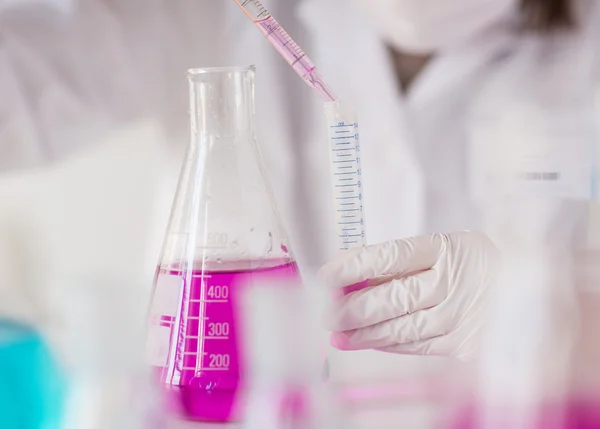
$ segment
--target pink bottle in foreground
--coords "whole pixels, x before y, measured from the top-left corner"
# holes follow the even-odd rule
[[[243,409],[244,358],[241,354],[242,332],[236,308],[244,287],[253,281],[297,278],[299,274],[289,247],[287,236],[282,226],[255,136],[254,115],[254,67],[242,68],[214,68],[189,71],[191,114],[191,142],[182,171],[156,275],[150,311],[148,339],[148,358],[165,390],[170,410],[185,419],[205,421],[228,421],[240,418],[239,410]]]
[[[522,429],[600,429],[600,404],[598,397],[594,398],[574,398],[567,400],[541,404],[533,404],[528,407],[524,407],[518,410],[497,408],[492,419],[483,420],[476,406],[464,409],[461,414],[457,415],[452,424],[443,426],[454,429],[503,429],[507,428]]]
[[[533,308],[533,301],[525,302],[519,313],[519,305],[514,299],[512,307],[504,306],[513,319],[506,318],[506,325],[511,331],[491,354],[484,355],[478,375],[478,389],[464,399],[441,427],[451,429],[600,429],[600,337],[598,333],[600,320],[600,250],[590,247],[585,243],[573,250],[565,248],[558,258],[546,260],[544,268],[538,273],[548,273],[538,292],[534,297],[537,307]],[[514,271],[525,276],[534,265],[531,260],[521,258],[525,263]],[[530,275],[525,277],[530,281],[528,285],[512,282],[522,293],[535,277]],[[510,344],[531,349],[524,353],[516,348],[509,350]],[[535,331],[529,331],[536,321],[541,322]],[[511,286],[504,281],[502,293]],[[528,337],[526,342],[522,341],[522,332]],[[535,314],[535,318],[524,318],[529,314]],[[490,389],[492,382],[496,383],[496,389]],[[485,397],[481,392],[494,393]],[[558,295],[557,290],[567,292]],[[589,235],[589,230],[581,229]]]

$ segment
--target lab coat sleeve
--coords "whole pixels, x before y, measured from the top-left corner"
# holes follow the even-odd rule
[[[222,18],[220,2],[173,0],[122,1],[118,0],[78,0],[68,9],[53,8],[34,2],[24,2],[21,6],[4,9],[0,14],[0,172],[48,162],[96,143],[112,130],[141,117],[151,117],[163,123],[180,117],[187,104],[185,74],[186,68],[213,62],[219,50],[220,34],[214,30]]]

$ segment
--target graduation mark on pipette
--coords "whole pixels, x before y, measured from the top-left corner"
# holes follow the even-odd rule
[[[331,161],[331,172],[336,223],[337,247],[341,252],[356,247],[362,247],[366,244],[365,231],[365,224],[363,212],[363,194],[359,128],[352,112],[348,113],[340,103],[326,103],[325,106],[329,128],[329,134]]]

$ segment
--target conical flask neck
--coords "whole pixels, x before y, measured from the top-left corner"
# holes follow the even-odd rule
[[[192,70],[189,74],[191,101],[191,142],[184,162],[169,224],[169,230],[161,264],[183,264],[188,267],[216,265],[215,270],[228,271],[232,263],[239,269],[265,269],[293,262],[288,239],[282,224],[256,136],[254,114],[254,67]]]
[[[201,144],[210,140],[212,142],[216,138],[254,137],[255,133],[254,94],[254,67],[244,68],[216,68],[191,70],[188,74],[190,89],[190,104],[192,143]]]

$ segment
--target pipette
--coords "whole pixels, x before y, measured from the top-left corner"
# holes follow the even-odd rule
[[[337,97],[334,93],[325,83],[318,73],[314,64],[266,9],[258,0],[234,0],[256,26],[291,66],[296,72],[309,86],[313,87],[326,102],[336,101]]]
[[[336,226],[337,247],[341,251],[366,245],[363,210],[362,175],[358,126],[354,112],[345,105],[339,102],[335,94],[319,75],[312,61],[258,0],[234,0],[302,79],[318,92],[325,101],[325,111],[327,120],[330,151],[331,169]]]

